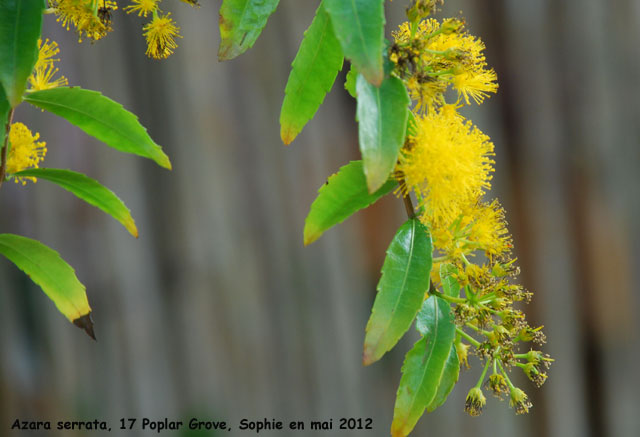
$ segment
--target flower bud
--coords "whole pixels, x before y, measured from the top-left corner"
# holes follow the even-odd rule
[[[486,398],[479,387],[473,387],[469,392],[466,398],[465,407],[465,412],[472,416],[479,416],[482,412],[483,407],[486,403]]]
[[[516,409],[516,414],[523,414],[528,413],[530,408],[532,407],[532,403],[529,401],[528,397],[525,392],[518,388],[515,387],[511,389],[510,396],[510,406]]]
[[[456,352],[461,366],[464,365],[467,369],[470,367],[468,363],[468,350],[470,346],[461,342],[457,342],[459,343],[455,343]]]
[[[501,398],[504,394],[508,393],[509,389],[505,379],[503,375],[498,373],[493,373],[489,378],[486,384],[490,388],[495,397]]]
[[[521,367],[527,376],[527,377],[539,387],[543,385],[547,377],[546,373],[540,371],[539,365],[532,363],[534,362],[530,362]]]

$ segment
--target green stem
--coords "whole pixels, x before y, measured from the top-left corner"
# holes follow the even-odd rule
[[[493,292],[482,296],[482,297],[479,301],[480,304],[484,304],[489,302],[494,298],[496,297],[495,293]]]
[[[448,69],[450,70],[446,70],[435,72],[428,72],[427,74],[430,76],[439,76],[452,75],[454,74],[454,70],[452,69]]]
[[[461,257],[465,264],[468,266],[472,265],[472,263],[468,260],[464,254],[461,254]]]
[[[456,327],[456,331],[460,336],[464,338],[471,344],[475,347],[479,347],[480,346],[480,342],[479,342],[472,337],[461,329],[462,328]]]
[[[466,299],[462,298],[458,298],[446,295],[436,290],[431,290],[430,293],[440,298],[453,303],[465,303]]]
[[[505,370],[501,362],[498,361],[498,365],[500,368],[501,372],[505,378],[506,381],[508,386],[509,386],[510,390],[513,390],[515,387],[512,383]]]
[[[0,187],[1,187],[6,175],[7,156],[8,150],[8,141],[10,129],[12,122],[14,111],[13,107],[9,112],[8,116],[8,120],[5,129],[5,133],[4,144],[2,145],[2,149],[0,155]]]
[[[472,329],[478,333],[482,335],[488,336],[487,335],[491,333],[475,326],[470,323],[467,323],[464,325]]]
[[[443,30],[441,26],[440,28],[436,30],[427,36],[426,36],[425,40],[431,39],[432,38],[438,35],[443,32]]]
[[[481,388],[483,382],[488,369],[492,361],[496,361],[492,359],[491,360],[487,360],[481,375],[475,387],[477,388]]]

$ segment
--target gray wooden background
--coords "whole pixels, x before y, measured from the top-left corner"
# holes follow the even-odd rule
[[[64,320],[47,298],[11,264],[0,260],[0,435],[10,435],[13,419],[109,419],[116,435],[152,435],[116,431],[121,417],[226,419],[235,424],[242,418],[321,419],[348,417],[374,418],[374,431],[321,433],[316,435],[388,435],[402,358],[414,339],[410,336],[380,362],[363,369],[360,347],[385,249],[404,216],[401,201],[391,197],[327,233],[309,248],[302,245],[303,220],[319,186],[340,166],[358,157],[354,102],[341,88],[344,72],[317,115],[289,148],[279,143],[279,111],[290,64],[318,1],[283,0],[253,49],[231,63],[216,62],[218,2],[203,1],[199,11],[166,0],[185,36],[174,56],[162,62],[145,59],[140,19],[119,13],[114,18],[116,32],[97,44],[79,43],[48,16],[43,33],[63,46],[61,69],[72,84],[102,91],[136,113],[172,159],[174,170],[169,173],[142,159],[117,153],[48,114],[21,106],[14,117],[40,132],[49,147],[46,166],[71,168],[97,178],[117,192],[132,210],[140,230],[140,239],[131,238],[117,223],[45,181],[23,187],[6,183],[0,193],[0,229],[43,240],[72,264],[87,287],[96,322],[97,344]],[[463,413],[464,396],[481,371],[475,358],[444,407],[420,420],[414,436],[442,435],[591,437],[640,435],[638,295],[640,195],[640,3],[636,0],[447,0],[450,15],[462,10],[472,32],[486,40],[488,61],[499,73],[500,93],[467,114],[495,141],[498,161],[493,192],[506,206],[525,283],[536,295],[527,309],[531,321],[544,325],[549,340],[545,350],[557,359],[540,391],[522,378],[516,378],[536,403],[529,416],[515,416],[506,404],[489,399],[484,416],[472,419]],[[387,3],[389,26],[401,22],[406,1]]]

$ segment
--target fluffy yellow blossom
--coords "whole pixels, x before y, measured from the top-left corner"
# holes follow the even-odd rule
[[[162,59],[166,58],[173,53],[173,49],[177,47],[175,40],[176,37],[180,37],[179,32],[179,28],[170,17],[170,12],[164,16],[154,15],[152,21],[143,27],[144,35],[147,41],[147,56],[157,59]]]
[[[77,32],[81,42],[84,35],[85,36],[95,41],[100,39],[106,35],[111,30],[111,17],[110,12],[117,9],[117,5],[114,1],[100,0],[56,0],[51,3],[55,12],[58,17],[57,20],[69,31],[72,24]]]
[[[469,104],[469,96],[478,104],[481,104],[490,93],[495,93],[498,87],[496,82],[497,76],[493,70],[483,70],[477,71],[471,70],[469,71],[463,71],[453,77],[452,84],[464,98],[466,104]]]
[[[35,65],[34,70],[28,79],[30,90],[34,91],[54,88],[68,84],[68,80],[63,76],[53,79],[58,70],[53,64],[60,60],[53,57],[59,53],[58,45],[55,41],[50,42],[47,38],[45,41],[39,40],[39,52],[38,59]]]
[[[494,161],[489,157],[493,155],[493,145],[488,137],[469,122],[448,107],[444,110],[433,111],[426,115],[418,116],[416,134],[410,137],[408,147],[401,152],[398,169],[404,178],[405,188],[413,190],[419,195],[420,205],[424,210],[424,218],[429,226],[433,223],[451,223],[459,217],[465,206],[479,198],[483,191],[489,188]]]
[[[494,200],[490,203],[486,203],[478,202],[463,212],[464,216],[469,218],[470,223],[469,232],[466,238],[470,245],[475,246],[479,249],[483,250],[487,255],[499,255],[509,251],[512,245],[510,236],[506,227],[505,214],[504,210],[500,205],[498,200]]]
[[[396,73],[405,80],[412,100],[416,101],[415,111],[424,111],[433,106],[444,104],[444,91],[450,86],[456,89],[459,96],[467,104],[471,103],[469,97],[479,104],[491,93],[497,90],[496,75],[494,71],[488,68],[483,53],[485,46],[481,40],[465,32],[462,20],[448,19],[440,23],[432,18],[420,22],[415,30],[409,23],[403,23],[398,30],[392,33],[395,41],[390,50],[390,58],[397,66]]]
[[[22,123],[16,122],[11,125],[8,138],[9,149],[6,167],[7,174],[12,174],[28,168],[38,168],[38,163],[42,161],[47,153],[46,142],[38,142],[39,137],[39,133],[32,134],[28,127]],[[36,179],[32,177],[16,177],[14,182],[26,185],[26,179],[36,182]]]
[[[148,14],[153,12],[157,10],[159,0],[132,0],[131,2],[132,4],[123,9],[128,13],[136,13],[140,16],[147,17]]]

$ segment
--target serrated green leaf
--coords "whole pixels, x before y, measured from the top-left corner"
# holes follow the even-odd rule
[[[4,141],[6,133],[6,129],[8,121],[8,117],[10,109],[10,105],[7,99],[2,86],[0,84],[0,152],[4,146]]]
[[[339,169],[337,173],[329,177],[328,181],[318,190],[318,196],[314,201],[305,221],[304,234],[304,244],[307,245],[318,239],[327,229],[343,221],[357,211],[367,207],[394,189],[397,185],[396,180],[388,180],[376,193],[368,194],[361,161],[353,161]]]
[[[444,403],[458,380],[460,371],[460,364],[455,345],[452,345],[442,375],[434,400],[427,406],[427,411],[432,412],[433,411]]]
[[[333,85],[338,73],[342,69],[343,59],[341,47],[334,34],[329,17],[321,4],[316,11],[316,15],[310,26],[305,32],[304,37],[297,54],[292,64],[292,69],[285,90],[285,96],[280,114],[281,138],[285,144],[291,143],[305,125],[314,115]]]
[[[431,296],[425,301],[417,317],[417,327],[424,335],[407,354],[402,369],[402,375],[397,394],[391,431],[392,437],[403,437],[408,435],[413,429],[426,408],[432,404],[437,396],[438,390],[443,380],[443,376],[446,363],[450,355],[455,335],[455,326],[449,303],[435,296]]]
[[[95,180],[90,178],[85,175],[80,173],[62,169],[37,168],[20,171],[13,176],[33,177],[50,181],[69,191],[81,199],[110,215],[122,224],[134,237],[138,238],[138,231],[129,209],[125,205],[113,192]]]
[[[381,84],[384,76],[383,69],[384,26],[385,22],[383,0],[325,0],[324,6],[331,17],[336,36],[340,42],[345,56],[350,60],[369,82],[377,86]]]
[[[425,295],[429,287],[429,278],[432,261],[432,245],[430,236],[425,226],[417,219],[410,219],[399,228],[390,245],[382,269],[382,275],[377,287],[377,293],[370,318],[367,324],[364,346],[363,361],[364,365],[368,365],[378,360],[393,347],[409,328],[421,307]]]
[[[358,73],[352,63],[350,69],[346,76],[344,87],[347,91],[353,98],[357,98],[356,87],[356,82]]]
[[[398,154],[405,138],[408,114],[409,97],[406,89],[402,81],[395,77],[386,78],[379,88],[368,83],[363,76],[359,75],[356,82],[357,100],[357,114],[359,130],[359,144],[364,164],[365,174],[369,191],[372,192],[376,190],[386,181],[396,165]]]
[[[59,311],[72,322],[88,315],[91,311],[83,284],[79,282],[72,267],[63,260],[56,251],[49,248],[38,241],[13,234],[0,234],[0,253],[6,257],[33,280],[55,304]]]
[[[253,46],[266,24],[268,17],[274,12],[280,0],[224,0],[220,8],[219,17],[219,25],[221,40],[218,55],[219,60],[229,60],[234,58],[241,54]]]
[[[458,270],[453,264],[445,263],[440,266],[439,274],[441,279],[443,294],[453,297],[459,297],[461,287],[459,283],[453,275],[458,274]]]
[[[7,98],[13,108],[21,102],[23,93],[25,89],[27,80],[32,71],[38,56],[38,40],[41,34],[42,20],[42,11],[45,3],[41,0],[1,0],[0,5],[0,82],[4,88]]]
[[[98,92],[75,87],[60,87],[52,89],[33,92],[25,95],[25,100],[33,105],[58,115],[109,146],[126,153],[130,153],[151,159],[164,168],[171,169],[171,162],[160,146],[155,143],[133,113],[129,112],[118,103],[104,96]]]

